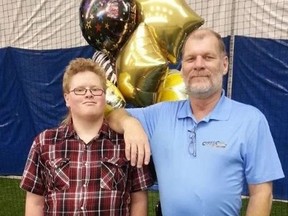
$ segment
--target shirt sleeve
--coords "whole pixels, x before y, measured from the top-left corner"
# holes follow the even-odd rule
[[[248,184],[257,184],[275,180],[284,177],[284,175],[280,161],[269,127],[268,123],[264,115],[261,113],[255,120],[253,124],[255,123],[254,127],[249,135],[247,145],[247,152],[245,160],[246,165],[245,172]]]
[[[153,185],[154,181],[151,174],[150,169],[148,165],[144,165],[142,168],[132,167],[132,181],[131,192],[137,192],[135,191],[145,190],[149,187]]]

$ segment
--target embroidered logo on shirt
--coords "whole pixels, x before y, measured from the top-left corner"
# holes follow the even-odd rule
[[[222,148],[226,148],[227,144],[223,143],[225,142],[219,141],[205,141],[201,144],[204,146],[211,147]]]

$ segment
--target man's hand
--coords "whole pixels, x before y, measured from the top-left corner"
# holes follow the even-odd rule
[[[127,159],[130,160],[132,166],[138,165],[136,166],[140,168],[143,164],[148,165],[150,160],[151,153],[147,135],[144,130],[139,121],[135,118],[131,116],[123,109],[116,109],[111,112],[106,118],[109,124],[112,129],[119,133],[123,133],[125,141],[125,154]]]
[[[130,116],[125,119],[124,126],[125,151],[126,158],[130,161],[132,166],[142,167],[144,160],[144,164],[147,165],[149,164],[151,153],[149,144],[147,136],[143,128],[138,120]]]

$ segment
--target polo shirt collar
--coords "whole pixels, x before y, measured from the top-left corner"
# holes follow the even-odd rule
[[[232,101],[225,96],[225,90],[222,90],[221,96],[215,107],[212,111],[212,112],[207,115],[202,121],[209,122],[207,121],[214,120],[228,120],[229,117],[231,112],[232,106]],[[191,108],[190,100],[188,99],[184,101],[182,106],[179,110],[177,116],[179,118],[190,118],[195,119],[192,113]]]
[[[220,99],[213,110],[212,111],[207,117],[210,118],[207,120],[228,120],[231,113],[232,107],[232,101],[228,98],[225,96],[225,92],[223,89],[222,92]]]

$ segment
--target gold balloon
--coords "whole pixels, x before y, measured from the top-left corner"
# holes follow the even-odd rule
[[[185,0],[136,0],[136,4],[140,10],[136,12],[138,12],[140,23],[143,22],[149,26],[152,29],[153,35],[157,41],[162,51],[171,63],[176,63],[179,58],[180,51],[182,47],[185,38],[189,33],[198,28],[204,23],[204,20],[194,12],[186,2]]]
[[[123,46],[119,47],[115,63],[115,69],[117,77],[117,86],[110,87],[114,93],[112,95],[107,94],[107,113],[117,107],[124,107],[126,104],[125,100],[135,106],[147,106],[159,101],[183,98],[183,92],[178,91],[178,83],[169,79],[180,79],[179,75],[172,75],[169,70],[168,63],[177,63],[183,43],[188,34],[202,25],[205,21],[196,14],[184,0],[135,0],[137,16],[135,20],[137,24],[136,28],[131,33]]]
[[[126,104],[125,100],[123,96],[119,90],[111,81],[107,80],[106,79],[106,84],[107,88],[106,93],[106,101],[105,112],[105,116],[107,115],[113,110],[117,108],[123,108],[127,105]]]
[[[186,94],[185,85],[181,74],[180,71],[179,71],[175,69],[171,69],[161,81],[161,83],[158,89],[157,99],[156,102],[166,101],[170,101],[187,99],[188,95]]]
[[[133,33],[130,38],[124,46],[116,61],[116,70],[118,74],[118,87],[126,100],[136,106],[146,106],[152,104],[155,100],[157,89],[160,83],[161,77],[166,73],[168,66],[168,62],[167,60],[161,51],[156,40],[152,35],[148,27],[145,23],[141,23]]]

